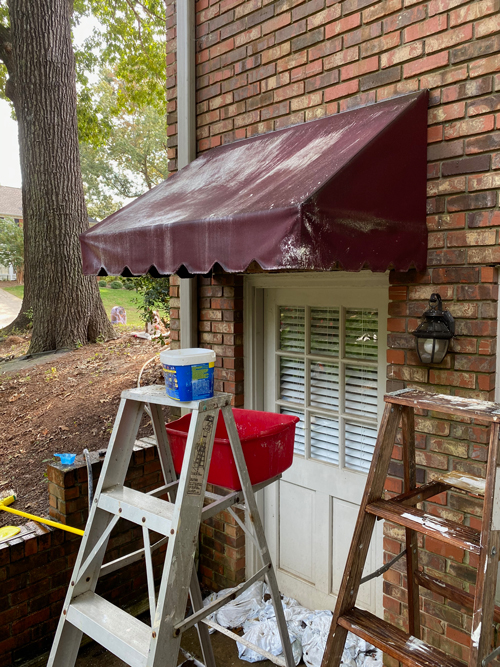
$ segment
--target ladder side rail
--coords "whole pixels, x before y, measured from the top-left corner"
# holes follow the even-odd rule
[[[244,496],[250,522],[253,526],[258,544],[263,566],[268,566],[266,577],[267,583],[270,589],[284,656],[287,667],[294,667],[294,660],[287,626],[282,606],[276,575],[272,563],[263,527],[251,483],[234,417],[231,406],[228,405],[222,408],[223,415]]]
[[[490,433],[486,481],[480,542],[481,550],[477,573],[475,598],[472,618],[471,639],[471,647],[469,657],[469,667],[480,667],[482,661],[490,652],[493,633],[494,602],[500,546],[500,532],[495,512],[495,522],[493,522],[495,505],[500,501],[498,484],[499,480],[498,457],[500,424],[495,423],[490,426]]]
[[[94,501],[97,505],[100,493],[107,488],[123,483],[131,460],[127,455],[130,449],[130,457],[136,440],[145,403],[121,398],[119,407],[111,435],[107,452],[94,496]]]
[[[178,486],[177,474],[175,470],[168,434],[165,427],[161,404],[150,404],[152,423],[165,484],[171,484],[177,481],[177,484],[169,492],[169,497],[172,502],[176,501]],[[205,667],[216,667],[215,658],[208,628],[206,625],[199,623],[196,627],[204,659]],[[194,560],[189,594],[192,606],[195,613],[203,609],[203,600],[198,579]],[[151,621],[153,626],[154,614],[152,614]]]
[[[85,579],[77,581],[78,574],[83,563],[96,545],[112,519],[111,514],[97,508],[98,499],[104,485],[110,486],[124,482],[130,458],[125,456],[127,451],[131,454],[141,421],[144,404],[121,399],[111,436],[110,443],[96,490],[92,506],[75,564],[70,585],[68,589],[49,657],[47,667],[73,667],[76,660],[83,632],[71,625],[66,618],[67,612],[73,598],[87,591],[95,591],[108,540],[103,542],[94,559],[94,567]]]
[[[364,567],[375,522],[375,516],[366,512],[366,508],[369,503],[381,498],[391,458],[397,430],[401,417],[402,409],[400,405],[393,405],[386,403],[363,496],[347,560],[328,639],[321,667],[337,667],[340,663],[348,630],[338,625],[338,620],[340,616],[354,607]]]
[[[409,633],[415,637],[420,639],[420,618],[419,595],[419,585],[415,575],[418,570],[418,533],[410,528],[405,528],[406,550],[407,583],[408,591]],[[404,478],[404,492],[409,493],[416,488],[415,426],[414,421],[414,408],[405,406],[402,410],[402,417],[401,421],[403,450]]]
[[[176,665],[180,643],[180,633],[174,637],[174,626],[183,619],[190,585],[192,581],[193,564],[198,540],[200,521],[219,410],[216,406],[214,409],[193,410],[186,445],[172,520],[172,533],[168,543],[163,573],[158,596],[155,619],[152,628],[152,638],[146,667],[159,667],[160,664]]]

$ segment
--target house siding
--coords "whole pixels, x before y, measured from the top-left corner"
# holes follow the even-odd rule
[[[500,262],[498,192],[500,179],[500,0],[309,0],[201,0],[196,3],[197,71],[197,137],[199,153],[217,146],[424,89],[430,90],[428,121],[428,270],[390,274],[387,369],[387,386],[390,391],[409,385],[456,395],[493,400],[495,384],[497,318],[497,266]],[[234,393],[236,406],[243,401],[243,343],[241,339],[241,278],[222,274],[199,280],[200,343],[218,350],[217,388]],[[433,414],[417,415],[419,482],[429,481],[437,470],[464,470],[484,476],[487,447],[485,426],[464,420],[436,418]],[[456,320],[457,334],[443,363],[429,368],[419,363],[412,335],[431,293],[437,291]],[[423,638],[462,659],[468,659],[470,617],[435,595],[422,590]],[[445,549],[428,537],[422,540],[421,564],[460,588],[474,589],[476,558],[457,549]],[[168,30],[168,151],[171,171],[177,169],[175,3],[170,2]],[[478,502],[450,492],[426,503],[428,511],[479,528],[481,512]],[[407,621],[404,562],[385,574],[384,601],[386,617],[403,628]],[[396,443],[387,492],[396,494],[402,490],[401,447]],[[401,549],[402,530],[386,523],[385,551],[387,560]],[[173,345],[178,347],[178,310],[172,310]],[[172,282],[172,297],[177,298],[177,283]]]

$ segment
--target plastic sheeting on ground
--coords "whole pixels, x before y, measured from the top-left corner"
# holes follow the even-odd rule
[[[225,628],[244,628],[242,638],[262,649],[276,656],[283,656],[282,646],[275,614],[268,587],[262,582],[256,582],[237,598],[228,603],[208,617]],[[307,667],[320,667],[332,619],[332,612],[328,610],[312,611],[300,605],[297,600],[281,595],[281,601],[290,638],[295,665],[299,664],[302,658]],[[346,667],[382,667],[382,653],[367,642],[348,632],[341,663]],[[262,656],[243,644],[237,642],[238,652],[241,659],[252,663],[266,660]],[[213,593],[204,600],[204,606],[233,590],[227,589],[218,593]]]

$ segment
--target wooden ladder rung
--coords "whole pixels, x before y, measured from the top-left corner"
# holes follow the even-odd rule
[[[473,609],[474,605],[474,596],[469,593],[429,575],[422,572],[416,572],[415,577],[419,585],[428,590],[444,597],[447,599],[468,609]],[[500,623],[500,607],[495,606],[494,611],[494,619],[495,623]]]
[[[398,504],[392,501],[380,500],[369,504],[366,508],[366,512],[424,534],[429,535],[440,541],[445,542],[479,555],[480,551],[480,532],[470,527],[448,520],[436,517],[416,508]]]
[[[402,630],[366,611],[354,608],[339,618],[338,624],[344,628],[372,644],[387,654],[406,665],[420,667],[464,667],[462,662],[449,656],[445,653],[406,633]]]
[[[500,422],[500,414],[499,405],[495,403],[455,396],[442,395],[415,389],[407,389],[385,395],[384,399],[387,403],[403,405],[415,408],[436,412],[450,414],[468,418],[479,419],[486,422]]]
[[[391,498],[391,502],[396,502],[408,506],[414,506],[417,504],[435,496],[451,488],[450,484],[439,481],[433,481],[399,495]]]
[[[455,471],[439,474],[434,479],[450,486],[475,495],[483,497],[485,492],[486,479],[469,474]]]

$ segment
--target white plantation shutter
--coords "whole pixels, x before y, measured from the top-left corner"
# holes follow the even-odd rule
[[[313,406],[333,410],[338,410],[339,406],[339,368],[338,364],[331,364],[323,362],[311,362],[310,387],[310,404]]]
[[[300,455],[304,456],[305,452],[305,435],[304,414],[300,412],[291,410],[285,408],[281,408],[280,411],[281,414],[290,415],[294,416],[299,417],[300,421],[296,425],[294,447],[294,453]]]
[[[294,308],[282,307],[280,310],[280,349],[286,351],[303,352],[305,348],[305,308]]]
[[[290,358],[280,357],[280,397],[282,400],[300,404],[304,404],[305,394],[305,388],[304,361]]]
[[[301,419],[296,428],[295,453],[308,458],[362,472],[369,471],[377,434],[379,337],[378,311],[370,308],[329,308],[281,306],[279,310],[278,388],[277,407],[282,414],[293,414]]]
[[[311,421],[310,435],[311,443],[311,457],[318,460],[338,465],[339,461],[339,420],[329,419],[315,415],[311,415],[310,421]]]
[[[346,365],[345,372],[345,411],[349,413],[368,417],[372,417],[376,419],[378,407],[377,368]]]
[[[310,326],[311,336],[311,354],[339,356],[339,335],[340,317],[338,308],[327,308],[323,309],[315,308],[311,308],[311,322]]]
[[[351,358],[371,360],[376,362],[378,355],[378,313],[376,310],[360,309],[347,309],[345,315],[345,356]]]
[[[363,472],[368,472],[372,458],[377,435],[377,428],[364,425],[350,423],[346,423],[345,428],[345,463],[346,467]]]

